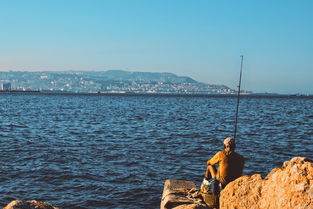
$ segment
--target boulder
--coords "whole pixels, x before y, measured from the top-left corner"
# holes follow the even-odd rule
[[[313,163],[301,157],[297,157],[285,162],[281,168],[274,169],[269,173],[265,179],[262,179],[261,175],[257,174],[250,176],[243,176],[228,184],[222,191],[220,195],[220,209],[237,209],[235,208],[245,209],[313,209]]]
[[[173,179],[169,179],[165,181],[161,204],[160,208],[163,209],[203,209],[208,208],[205,204],[205,203],[201,201],[200,197],[198,194],[198,190],[196,186],[193,182]]]
[[[2,209],[59,209],[59,208],[52,205],[48,203],[34,200],[24,201],[26,200],[15,200],[11,202],[6,206]]]

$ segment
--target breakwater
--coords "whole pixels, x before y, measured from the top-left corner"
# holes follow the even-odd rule
[[[243,176],[231,182],[221,191],[219,200],[220,204],[220,209],[238,208],[245,209],[255,208],[262,209],[292,209],[296,208],[301,209],[306,209],[313,208],[313,164],[310,160],[303,157],[297,157],[283,163],[282,167],[273,169],[263,180],[260,174],[255,174],[251,176]],[[172,179],[165,182],[160,209],[185,209],[196,208],[201,209],[210,208],[205,205],[199,194],[193,195],[190,194],[195,194],[194,190],[198,193],[200,193],[193,182]]]

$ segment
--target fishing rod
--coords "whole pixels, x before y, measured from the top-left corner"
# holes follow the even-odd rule
[[[239,107],[240,96],[241,82],[242,75],[243,59],[243,55],[239,56],[241,57],[241,62],[240,75],[238,88],[237,101],[236,113],[235,122],[234,135],[233,139],[236,140],[237,128],[238,117]]]

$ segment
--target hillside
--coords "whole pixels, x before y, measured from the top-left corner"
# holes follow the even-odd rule
[[[224,94],[234,93],[235,91],[224,85],[217,85],[201,83],[189,77],[183,76],[178,76],[172,73],[134,72],[119,70],[110,70],[106,71],[67,71],[59,72],[55,71],[45,72],[24,72],[20,71],[0,72],[0,84],[10,83],[12,89],[21,90],[40,90],[59,91],[82,92],[123,92],[146,93],[179,93]]]

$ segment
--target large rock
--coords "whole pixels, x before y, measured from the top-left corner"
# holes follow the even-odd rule
[[[196,186],[193,182],[173,179],[168,179],[165,183],[160,208],[163,209],[203,209],[208,208],[200,199],[198,194],[198,190]]]
[[[276,168],[269,173],[265,179],[262,179],[261,175],[256,174],[251,176],[243,176],[228,184],[224,190],[220,193],[220,208],[223,209],[313,209],[313,163],[306,160],[305,158],[297,157],[283,164],[282,168]]]
[[[15,200],[11,202],[6,206],[2,209],[58,209],[60,208],[51,205],[51,204],[44,202],[33,200],[26,201],[24,200]]]

